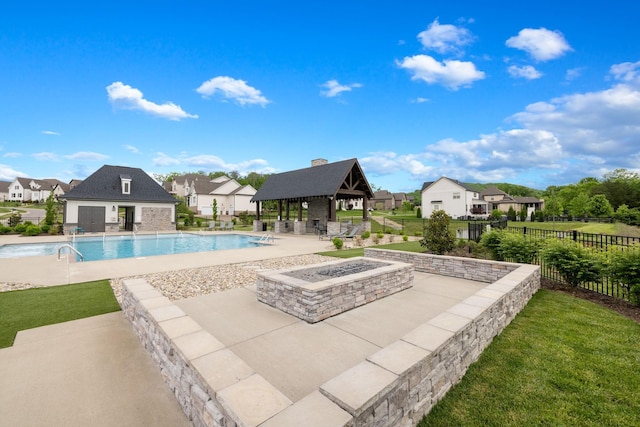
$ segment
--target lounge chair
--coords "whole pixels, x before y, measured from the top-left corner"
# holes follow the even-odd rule
[[[333,234],[330,235],[328,233],[327,236],[329,239],[337,238],[335,237],[341,238],[346,237],[349,232],[349,229],[344,229],[346,230],[339,232],[341,233]]]
[[[344,236],[345,238],[349,238],[349,239],[353,238],[358,234],[360,227],[361,226],[354,226],[349,233]]]

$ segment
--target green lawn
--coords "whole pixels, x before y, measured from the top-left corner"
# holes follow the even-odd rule
[[[510,325],[493,342],[470,368],[464,377],[422,421],[418,427],[438,426],[640,426],[640,324],[598,305],[557,292],[540,290]]]
[[[11,347],[18,331],[102,314],[121,310],[114,296],[108,280],[102,280],[93,282],[5,292],[0,292],[0,348]]]

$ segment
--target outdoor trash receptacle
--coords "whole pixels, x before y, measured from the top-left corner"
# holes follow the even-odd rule
[[[262,226],[262,231],[267,231],[267,223],[263,223]]]

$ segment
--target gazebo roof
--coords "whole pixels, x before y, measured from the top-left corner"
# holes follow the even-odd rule
[[[322,197],[334,197],[339,199],[362,198],[373,198],[373,192],[356,158],[314,166],[307,168],[271,175],[268,178],[252,198],[251,202],[279,200],[305,200]]]

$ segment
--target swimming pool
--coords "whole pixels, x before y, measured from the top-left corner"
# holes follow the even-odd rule
[[[131,235],[75,238],[75,241],[49,243],[11,244],[0,246],[0,258],[15,258],[35,256],[57,255],[60,247],[66,244],[73,246],[82,256],[84,261],[90,261],[166,255],[210,251],[236,249],[263,246],[253,236],[234,234],[202,235],[187,233],[183,234]],[[67,248],[62,248],[61,253],[65,254],[72,252]],[[81,261],[80,257],[76,254],[76,260]]]

